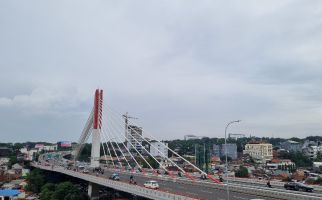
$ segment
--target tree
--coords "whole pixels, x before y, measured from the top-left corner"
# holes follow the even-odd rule
[[[81,193],[77,192],[78,193],[73,192],[75,193],[70,193],[63,199],[66,200],[87,200],[88,198],[88,197],[85,193]]]
[[[47,189],[51,191],[55,191],[55,184],[51,183],[47,183],[41,187],[41,190],[43,190]]]
[[[55,184],[51,183],[46,183],[45,185],[41,187],[40,199],[45,200],[51,200],[51,198],[54,193],[56,187]]]
[[[297,167],[312,167],[313,163],[311,159],[306,156],[301,152],[300,151],[296,152],[292,152],[294,151],[290,152],[281,152],[280,157],[283,159],[289,159],[295,163]]]
[[[70,182],[63,182],[57,185],[50,183],[45,184],[41,189],[40,198],[43,200],[87,200],[88,198],[88,196],[83,192],[82,192]]]
[[[52,199],[62,199],[62,200],[70,193],[74,193],[76,188],[75,188],[71,182],[65,182],[58,184],[55,191],[52,196]]]
[[[301,143],[302,141],[302,139],[296,137],[292,137],[291,139],[290,137],[290,140]]]
[[[152,168],[156,169],[159,168],[159,164],[158,161],[157,163],[155,159],[150,156],[145,160],[152,166]],[[142,161],[141,164],[143,167],[144,168],[149,168],[148,164],[143,160],[140,161]]]
[[[36,192],[34,193],[39,193],[41,191],[41,187],[44,185],[45,181],[44,176],[41,170],[39,169],[34,169],[28,174],[27,175],[26,179],[28,183],[28,184],[26,188],[29,191]]]
[[[322,162],[322,154],[319,152],[317,155],[317,157],[315,161],[318,162]]]
[[[17,159],[16,155],[13,155],[9,157],[9,161],[8,166],[10,169],[12,166],[13,165],[17,163]]]
[[[248,169],[246,167],[242,166],[240,166],[238,170],[235,172],[235,176],[238,177],[249,177]]]
[[[81,161],[85,161],[87,162],[91,159],[89,159],[91,156],[91,144],[87,143],[85,144],[84,145],[84,146],[81,152],[80,153],[79,158],[77,158]]]
[[[14,152],[18,151],[25,146],[24,145],[23,143],[16,143],[14,144],[13,145],[13,150]]]

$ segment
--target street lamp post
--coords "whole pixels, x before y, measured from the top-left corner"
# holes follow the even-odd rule
[[[238,123],[242,120],[234,120],[236,121],[232,121],[228,123],[225,129],[225,175],[227,187],[227,199],[229,200],[229,192],[228,177],[228,166],[227,151],[227,130],[230,125],[234,123]]]

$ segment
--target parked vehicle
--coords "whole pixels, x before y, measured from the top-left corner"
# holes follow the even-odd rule
[[[83,173],[87,173],[85,174],[89,173],[89,170],[85,169],[84,168]]]
[[[114,180],[115,180],[119,181],[120,179],[119,174],[117,173],[113,173],[109,178],[109,179]]]
[[[147,181],[144,183],[144,187],[152,189],[159,189],[159,185],[157,181],[149,180],[151,181]]]
[[[298,182],[289,182],[285,184],[284,183],[284,188],[286,189],[290,189],[298,191],[301,190],[308,192],[313,192],[314,188],[305,184]]]

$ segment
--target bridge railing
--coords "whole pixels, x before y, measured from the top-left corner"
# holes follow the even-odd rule
[[[171,193],[163,191],[157,190],[148,189],[141,186],[135,185],[131,185],[127,183],[120,182],[111,180],[104,178],[91,175],[73,171],[64,169],[64,168],[56,166],[46,166],[40,165],[36,163],[32,163],[31,165],[38,168],[51,171],[54,171],[72,176],[78,178],[97,184],[116,189],[117,190],[122,191],[144,197],[152,199],[165,200],[194,200],[197,198],[193,198],[176,194]]]
[[[241,178],[235,177],[233,178],[229,178],[229,180],[233,181],[249,183],[254,184],[258,184],[265,185],[267,184],[267,180],[259,180],[255,179]],[[277,181],[270,181],[271,185],[276,186],[284,186],[285,182]],[[313,190],[322,191],[322,187],[318,185],[309,185],[311,186],[315,189]]]
[[[33,166],[44,169],[50,170],[62,173],[95,183],[109,187],[115,188],[115,189],[135,194],[145,197],[155,199],[173,199],[177,200],[194,199],[180,195],[174,194],[169,193],[161,191],[156,191],[144,188],[140,186],[130,185],[126,183],[118,182],[107,179],[69,170],[65,170],[64,168],[55,166],[45,166],[34,164]],[[315,200],[322,199],[322,195],[320,194],[310,193],[310,195],[301,193],[296,191],[291,192],[280,189],[274,188],[275,189],[264,188],[256,186],[236,184],[230,184],[229,186],[230,190],[235,192],[240,193],[248,194],[287,200],[300,200],[304,199],[309,200]],[[166,179],[169,181],[174,181],[179,184],[185,184],[198,185],[209,188],[214,189],[225,190],[226,186],[225,185],[210,183],[211,182],[206,183],[203,181],[194,181],[194,182],[182,179],[171,180],[163,177],[162,179]]]

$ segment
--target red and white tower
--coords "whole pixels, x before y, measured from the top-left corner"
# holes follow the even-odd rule
[[[93,122],[92,141],[91,160],[90,166],[93,167],[99,167],[100,151],[100,140],[102,121],[102,112],[103,94],[103,90],[96,89],[98,90],[95,91],[94,108]]]

